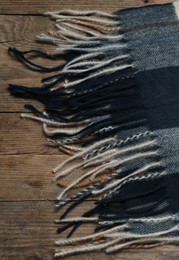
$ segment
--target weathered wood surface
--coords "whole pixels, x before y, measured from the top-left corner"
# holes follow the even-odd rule
[[[55,247],[54,242],[55,238],[59,237],[56,233],[56,226],[53,220],[60,214],[54,210],[54,200],[61,189],[52,182],[52,168],[68,156],[49,146],[43,134],[41,126],[37,123],[27,120],[22,120],[19,113],[24,112],[23,106],[27,101],[20,99],[15,99],[10,96],[7,90],[8,82],[27,85],[40,85],[40,81],[44,74],[30,70],[15,59],[9,56],[7,50],[9,46],[15,46],[24,50],[42,46],[35,40],[35,36],[53,27],[52,21],[40,15],[46,11],[58,10],[67,8],[80,9],[97,9],[111,12],[125,7],[134,6],[140,6],[146,4],[172,2],[165,0],[98,0],[94,1],[80,0],[68,0],[64,1],[60,0],[41,1],[25,0],[1,0],[0,5],[0,110],[0,180],[1,187],[0,194],[0,259],[4,260],[11,259],[45,260],[52,259]],[[172,246],[166,246],[148,250],[128,250],[118,254],[110,255],[106,255],[102,253],[83,254],[81,257],[85,260],[90,259],[122,259],[147,260],[151,259],[160,260],[168,260],[179,259],[179,248]],[[80,229],[80,234],[85,234],[91,227],[85,226]],[[85,202],[81,210],[86,210],[91,202]],[[45,45],[46,51],[53,51],[52,46]],[[67,259],[79,259],[79,257],[74,256]],[[41,108],[41,104],[34,103]],[[75,211],[72,216],[75,216]]]
[[[173,2],[170,0],[116,0],[99,0],[93,1],[81,0],[75,1],[77,0],[57,0],[59,1],[53,0],[47,1],[39,0],[35,1],[31,0],[1,0],[0,13],[3,14],[42,14],[43,12],[50,11],[56,11],[62,9],[70,9],[75,8],[81,10],[86,9],[91,10],[95,9],[109,11],[114,11],[120,8],[132,7],[137,6],[142,6],[145,4],[164,3]]]
[[[17,202],[0,202],[0,208],[1,212],[0,217],[1,224],[0,235],[0,259],[22,259],[35,260],[42,259],[47,260],[53,259],[53,251],[59,248],[54,246],[54,239],[58,238],[58,236],[55,232],[56,228],[56,224],[54,224],[54,219],[57,218],[57,214],[54,210],[54,203],[46,201],[25,201]],[[148,260],[152,259],[157,260],[175,260],[179,259],[179,250],[173,246],[167,246],[163,247],[159,247],[156,249],[144,249],[136,250],[132,249],[113,255],[106,255],[103,253],[98,253],[82,254],[80,257],[85,260],[90,259],[101,260],[99,259],[114,260],[119,259],[126,260],[130,259],[137,260]],[[81,235],[85,235],[93,227],[85,225],[77,232]],[[80,259],[79,256],[74,256],[66,258],[68,260]],[[85,204],[85,209],[89,207],[88,203]],[[75,215],[74,213],[71,217]]]

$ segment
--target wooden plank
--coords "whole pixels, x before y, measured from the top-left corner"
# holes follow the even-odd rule
[[[34,37],[44,31],[51,28],[53,21],[45,16],[29,16],[17,15],[19,16],[13,15],[0,15],[0,44],[4,43],[9,42],[9,43],[14,42],[21,45],[21,47],[26,47],[23,45],[27,45],[28,43],[32,44],[34,41]],[[37,46],[38,42],[36,42]]]
[[[59,150],[48,142],[44,136],[41,125],[42,124],[31,121],[32,120],[21,119],[19,113],[0,113],[0,129],[1,135],[0,139],[1,143],[0,150],[0,155],[4,155],[9,154],[9,155],[18,154],[59,154],[63,154]]]
[[[0,208],[1,212],[0,219],[1,226],[0,233],[0,259],[11,259],[11,257],[14,259],[53,259],[54,243],[55,238],[57,238],[56,229],[54,222],[55,217],[56,213],[54,211],[54,202],[34,202],[14,202],[0,203]]]
[[[36,84],[40,83],[39,79],[41,78],[44,73],[40,73],[32,69],[30,69],[21,62],[11,55],[9,55],[8,50],[9,47],[15,47],[21,50],[38,49],[42,49],[42,44],[35,38],[42,33],[46,33],[54,27],[54,23],[46,17],[32,16],[10,16],[0,15],[0,40],[1,38],[0,47],[0,57],[1,61],[0,68],[0,76],[1,82],[5,83],[9,83],[13,80],[20,80],[19,84],[28,84],[30,80]],[[53,45],[43,43],[43,49],[47,51],[51,50],[56,51]],[[43,59],[43,64],[53,65],[55,63],[49,60]],[[35,59],[36,63],[41,59]],[[14,83],[18,84],[18,82],[16,81]]]
[[[35,49],[42,49],[42,45],[36,40],[36,36],[46,32],[51,29],[52,29],[54,25],[52,21],[46,17],[36,16],[10,16],[0,15],[0,37],[1,41],[0,46],[0,58],[1,62],[0,67],[0,78],[1,82],[0,95],[0,112],[20,112],[24,111],[23,107],[27,100],[21,99],[15,99],[9,95],[8,88],[8,84],[11,83],[29,86],[41,86],[41,78],[47,76],[47,74],[38,72],[32,69],[30,69],[21,62],[19,62],[16,58],[9,55],[8,51],[8,47],[14,47],[18,48],[22,50]],[[56,48],[52,45],[46,44],[43,43],[43,49],[49,52],[54,52]],[[42,64],[48,64],[50,66],[58,63],[44,59]],[[42,59],[35,58],[34,61],[37,62],[42,63]],[[33,101],[34,106],[38,104],[39,109],[41,106],[37,102]]]
[[[40,125],[28,120],[21,120],[18,112],[23,111],[23,106],[27,101],[20,99],[15,99],[10,96],[7,90],[7,84],[11,82],[16,84],[33,85],[40,86],[40,80],[43,74],[30,70],[8,55],[7,50],[8,46],[15,46],[20,49],[41,48],[41,45],[35,41],[35,36],[53,27],[51,20],[41,16],[31,16],[28,14],[41,14],[46,11],[55,11],[66,8],[70,8],[83,10],[96,9],[111,12],[123,7],[136,6],[141,6],[145,2],[150,4],[154,3],[171,2],[170,0],[110,0],[98,0],[92,3],[85,0],[49,1],[5,0],[1,0],[0,5],[0,14],[23,14],[16,16],[10,16],[8,15],[0,16],[0,57],[1,61],[0,70],[0,78],[1,82],[0,95],[0,112],[9,112],[0,114],[1,120],[0,127],[1,135],[0,139],[1,143],[0,150],[0,169],[1,186],[0,205],[0,223],[1,227],[0,232],[0,259],[4,260],[11,259],[26,259],[30,260],[47,259],[53,259],[54,247],[54,239],[60,236],[56,234],[56,226],[52,223],[59,213],[54,211],[54,201],[46,201],[53,200],[61,189],[51,182],[52,178],[51,169],[54,166],[66,157],[55,149],[48,147]],[[108,255],[101,253],[92,253],[66,258],[73,260],[81,257],[85,260],[90,259],[100,259],[109,260],[120,259],[127,260],[132,259],[137,260],[152,259],[159,260],[179,259],[179,251],[177,247],[171,246],[167,246],[149,250],[129,250],[125,251],[120,254]],[[87,234],[91,227],[86,225],[77,232],[81,235]],[[81,212],[86,211],[90,206],[92,202],[85,202],[84,206],[77,211]],[[43,45],[47,51],[53,51],[53,48],[48,45]],[[75,216],[76,212],[72,212],[71,216]],[[33,103],[41,107],[38,103],[33,101]]]
[[[40,0],[36,1],[30,0],[1,0],[0,7],[0,14],[41,14],[47,11],[57,11],[61,9],[70,9],[70,8],[82,10],[85,9],[91,10],[95,9],[99,10],[103,10],[111,12],[117,10],[121,8],[128,7],[141,6],[145,4],[162,3],[172,2],[172,0],[117,0],[111,0],[110,2],[107,0],[97,0],[92,3],[90,1],[82,0],[70,0],[62,1],[64,0],[55,1],[57,0],[44,1]]]
[[[0,156],[0,174],[1,184],[0,201],[4,201],[37,200],[54,200],[62,189],[52,181],[53,176],[52,172],[52,168],[59,164],[63,160],[67,158],[67,156],[59,155],[55,155],[51,156],[47,155],[32,155],[26,155],[4,156]]]
[[[30,201],[28,202],[0,202],[0,212],[1,210],[0,219],[1,226],[0,233],[0,258],[3,259],[36,259],[34,260],[43,259],[53,259],[54,250],[59,248],[54,246],[54,240],[64,236],[56,234],[56,224],[53,223],[58,214],[57,212],[54,212],[54,202],[48,202]],[[145,260],[149,259],[162,260],[175,260],[179,258],[179,252],[175,246],[167,246],[150,249],[150,250],[143,249],[137,250],[128,250],[117,254],[107,255],[101,252],[84,254],[65,258],[70,260],[79,259],[81,256],[83,260],[91,259],[96,259],[112,260],[119,259],[128,260],[132,258],[134,260]],[[91,225],[85,225],[77,231],[77,235],[83,236],[92,232],[93,228]],[[85,205],[81,210],[82,211],[90,206],[90,202],[86,202]],[[74,211],[70,216],[72,217],[76,215]]]
[[[35,153],[30,155],[0,155],[0,176],[1,184],[0,201],[17,201],[24,200],[22,201],[33,200],[55,200],[65,186],[74,181],[74,177],[79,175],[84,174],[83,169],[78,169],[68,176],[58,180],[58,184],[53,182],[53,176],[52,169],[64,160],[69,157],[66,155],[36,155]],[[68,196],[69,196],[77,192],[77,188],[68,192]],[[88,199],[92,200],[92,198]],[[81,184],[84,185],[84,183]],[[97,199],[95,198],[93,200]]]

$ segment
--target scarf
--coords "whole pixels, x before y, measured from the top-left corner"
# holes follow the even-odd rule
[[[55,52],[50,54],[42,50],[33,49],[26,51],[22,51],[15,48],[9,48],[9,53],[31,68],[45,74],[42,78],[42,86],[38,87],[22,86],[13,84],[9,84],[9,91],[13,96],[38,100],[44,105],[44,111],[40,111],[31,104],[26,104],[25,108],[33,112],[21,114],[23,118],[31,119],[42,123],[43,129],[48,141],[61,150],[69,154],[68,159],[62,162],[53,169],[54,180],[65,187],[57,198],[56,206],[60,213],[60,217],[55,220],[58,226],[59,239],[54,242],[60,247],[55,253],[55,257],[63,257],[79,253],[102,250],[109,254],[130,247],[150,247],[159,245],[179,242],[179,177],[178,172],[179,117],[179,1],[172,4],[155,5],[121,10],[111,14],[95,11],[83,11],[65,10],[45,13],[55,21],[55,27],[51,32],[38,36],[38,40],[55,45]],[[75,231],[81,226],[92,223],[94,231],[84,236],[75,235]],[[93,201],[90,208],[82,213],[80,209],[87,199]],[[74,208],[79,208],[79,215],[72,218],[69,215]],[[50,66],[42,65],[44,61],[54,61],[56,65]],[[33,62],[36,55],[42,59],[41,63]],[[65,239],[60,236],[64,232],[68,235]]]

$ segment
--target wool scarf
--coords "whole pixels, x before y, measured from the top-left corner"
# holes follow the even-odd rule
[[[179,22],[179,1],[172,4],[154,5],[120,10],[112,14],[98,11],[82,11],[66,10],[45,13],[55,21],[55,26],[51,32],[38,36],[38,40],[55,45],[55,52],[51,54],[37,49],[22,51],[15,48],[9,48],[9,53],[17,58],[31,68],[37,70],[42,76],[42,86],[23,86],[10,84],[9,91],[13,96],[38,100],[44,105],[44,111],[40,111],[30,103],[24,107],[34,113],[22,113],[23,118],[31,119],[42,123],[43,129],[48,141],[58,148],[70,155],[67,160],[62,162],[53,169],[55,182],[66,186],[57,198],[56,205],[61,215],[56,221],[58,228],[59,238],[54,243],[60,247],[55,253],[55,257],[63,257],[79,253],[102,250],[109,254],[130,247],[150,247],[159,245],[179,242],[179,162],[178,158],[179,150]],[[90,209],[73,218],[68,217],[71,211],[81,206],[87,200],[95,200]],[[83,236],[75,235],[76,229],[88,223],[94,224],[94,232]],[[42,64],[47,61],[55,61],[56,65],[50,66]],[[41,63],[33,62],[36,55],[42,59]],[[62,232],[67,232],[67,238],[60,237]]]

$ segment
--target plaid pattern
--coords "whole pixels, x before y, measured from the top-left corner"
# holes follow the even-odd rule
[[[139,246],[149,247],[167,243],[178,243],[179,239],[178,227],[178,213],[179,209],[178,188],[179,184],[178,169],[178,152],[179,120],[177,116],[179,111],[179,92],[178,88],[179,68],[179,33],[178,2],[171,4],[157,5],[121,10],[111,15],[100,12],[79,12],[70,10],[53,13],[48,13],[56,22],[57,31],[52,35],[40,35],[39,39],[56,45],[56,54],[49,54],[40,50],[32,50],[24,52],[10,47],[9,52],[31,67],[41,72],[54,73],[43,78],[41,87],[30,87],[11,84],[9,88],[11,94],[15,96],[36,99],[44,104],[44,112],[39,111],[31,105],[27,103],[26,108],[31,110],[35,115],[24,114],[21,116],[42,122],[44,131],[49,141],[58,147],[73,154],[65,161],[53,169],[55,174],[54,181],[72,175],[72,180],[58,197],[56,205],[62,213],[60,219],[55,220],[59,224],[58,233],[69,231],[66,239],[57,239],[56,244],[60,246],[60,250],[54,254],[57,258],[76,253],[103,250],[107,253],[115,252],[124,248]],[[95,205],[87,212],[75,218],[68,218],[68,214],[75,208],[80,206],[87,198],[91,199],[97,198]],[[84,237],[71,237],[80,226],[88,221],[94,223],[96,229],[94,233]],[[39,56],[43,59],[57,60],[57,65],[53,67],[44,66],[33,62],[30,57],[32,55]],[[71,196],[67,194],[78,185],[82,187],[77,192],[73,191]],[[72,245],[70,249],[64,249],[65,245]],[[81,241],[84,245],[80,246]]]

